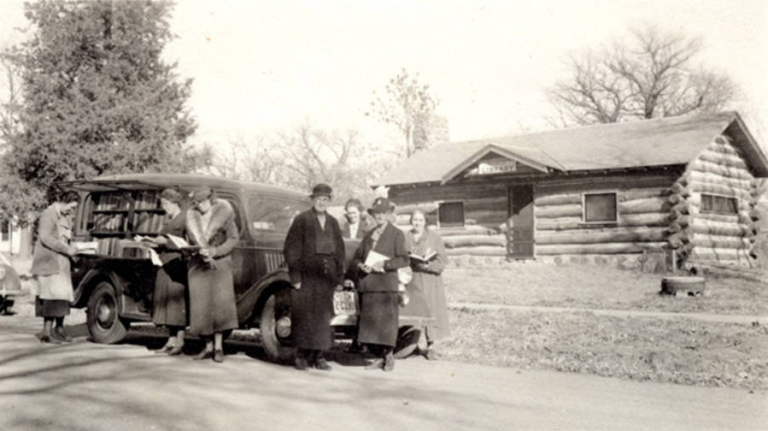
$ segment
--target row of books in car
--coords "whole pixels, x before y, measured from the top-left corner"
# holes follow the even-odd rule
[[[98,202],[96,205],[96,210],[127,210],[129,203],[127,199],[123,195],[119,194],[101,194],[98,198]]]
[[[124,214],[93,214],[93,220],[94,230],[100,232],[104,232],[121,231],[123,226]]]
[[[160,231],[164,225],[165,219],[165,215],[163,214],[146,212],[134,213],[133,226],[134,232],[149,233],[155,233]]]
[[[159,203],[159,195],[155,192],[141,192],[137,194],[134,206],[135,209],[156,209],[160,208]]]
[[[135,241],[116,238],[104,238],[96,241],[88,242],[81,242],[75,244],[81,254],[94,254],[102,256],[138,258],[143,259],[150,259],[152,251],[144,245]]]

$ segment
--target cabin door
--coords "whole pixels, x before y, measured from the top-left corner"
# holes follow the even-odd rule
[[[508,254],[510,258],[521,259],[533,258],[534,254],[534,239],[533,196],[534,194],[532,185],[518,185],[516,186],[510,186],[508,190]]]

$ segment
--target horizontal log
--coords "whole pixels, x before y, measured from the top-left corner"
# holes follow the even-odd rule
[[[738,223],[708,220],[698,218],[695,218],[691,227],[694,233],[697,234],[719,236],[746,236],[750,234],[750,230],[749,226]]]
[[[671,194],[668,198],[669,203],[673,204],[677,204],[688,201],[688,197],[684,196],[680,194],[674,193],[675,194]]]
[[[715,153],[729,155],[733,156],[740,157],[740,150],[735,147],[731,145],[723,145],[717,144],[713,142],[706,147],[705,151]]]
[[[690,190],[684,185],[679,182],[675,182],[670,188],[670,193],[673,194],[680,195],[684,197],[690,196],[691,194]]]
[[[713,194],[750,200],[752,198],[749,192],[738,188],[733,188],[725,185],[719,184],[703,183],[695,181],[691,181],[690,187],[693,192],[698,193]]]
[[[536,245],[536,255],[542,255],[580,254],[628,254],[641,253],[644,251],[660,251],[668,248],[668,244],[665,240],[664,242],[642,243],[611,243],[589,244],[576,244]]]
[[[535,214],[538,219],[549,219],[553,218],[582,216],[582,208],[581,204],[570,204],[566,205],[560,205],[540,207],[535,207]]]
[[[686,174],[690,185],[690,181],[711,184],[719,184],[749,192],[754,186],[753,179],[747,179],[733,178],[711,173],[695,171],[691,171]]]
[[[753,244],[747,238],[736,236],[714,236],[695,234],[691,240],[695,247],[717,248],[726,249],[730,248],[735,249],[744,249],[749,250]]]
[[[479,225],[473,225],[471,226],[456,227],[442,228],[435,228],[434,231],[440,235],[444,237],[460,235],[477,234],[481,234],[494,235],[499,233],[495,230]]]
[[[536,219],[536,227],[537,231],[550,230],[554,230],[577,229],[584,225],[582,217],[564,217],[552,219]]]
[[[691,253],[690,258],[693,260],[697,260],[726,261],[750,260],[749,251],[732,248],[718,248],[694,247]]]
[[[608,243],[639,242],[657,242],[665,240],[667,233],[663,227],[659,227],[649,228],[645,227],[629,228],[618,228],[572,230],[568,231],[544,231],[536,234],[536,244],[585,244]]]
[[[425,202],[423,203],[402,205],[398,205],[395,210],[396,214],[400,215],[401,214],[409,215],[418,210],[426,214],[436,212],[440,204],[436,202]]]
[[[582,202],[582,193],[569,193],[565,194],[556,194],[539,196],[537,195],[534,200],[535,207],[554,206],[573,204],[577,204],[580,205]]]
[[[734,167],[747,169],[747,165],[744,159],[743,159],[737,155],[714,151],[707,149],[698,157],[704,161],[726,166],[729,167]]]
[[[621,214],[654,213],[655,212],[665,212],[669,211],[671,205],[664,198],[658,197],[651,198],[644,198],[632,200],[630,201],[620,202],[618,207],[620,215]]]
[[[703,212],[697,215],[696,219],[714,221],[718,221],[732,223],[740,223],[740,218],[738,214],[719,214]],[[747,214],[743,215],[748,218]]]
[[[657,226],[662,226],[666,227],[670,222],[669,213],[647,213],[645,214],[619,214],[619,220],[616,226],[623,227],[627,227],[646,226],[650,227]],[[562,218],[544,219],[536,219],[536,231],[555,230],[582,229],[590,228],[593,224],[584,223],[581,217],[560,217]]]
[[[647,213],[645,214],[619,214],[619,226],[667,226],[670,220],[668,213]]]
[[[745,179],[749,180],[755,177],[746,169],[742,168],[724,166],[698,159],[688,164],[688,171],[697,171],[718,174],[727,177]]]
[[[444,243],[446,248],[476,247],[479,246],[491,246],[506,247],[507,244],[506,235],[457,235],[455,236],[448,236],[444,238]]]
[[[507,256],[507,249],[504,247],[488,247],[482,246],[480,247],[463,247],[450,249],[446,249],[447,255],[452,256],[462,255],[481,256]]]

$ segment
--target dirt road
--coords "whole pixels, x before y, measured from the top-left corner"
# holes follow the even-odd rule
[[[163,341],[134,333],[128,343],[114,346],[95,345],[78,336],[73,344],[56,346],[39,344],[32,334],[38,330],[39,321],[29,317],[0,315],[0,430],[180,430],[387,430],[625,430],[756,430],[768,428],[768,394],[743,390],[632,382],[591,376],[501,368],[444,362],[429,362],[417,357],[397,363],[395,372],[366,371],[355,357],[338,354],[332,372],[302,371],[264,361],[259,347],[231,342],[225,364],[192,361],[189,357],[156,356],[147,348]]]

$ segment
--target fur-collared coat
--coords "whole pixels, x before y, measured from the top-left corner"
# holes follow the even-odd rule
[[[235,221],[234,209],[230,203],[222,199],[215,199],[208,214],[203,214],[194,206],[186,212],[186,230],[191,244],[212,249],[213,261],[208,261],[197,255],[188,262],[189,308],[190,333],[198,335],[209,335],[238,327],[231,253],[239,239],[239,234]]]

